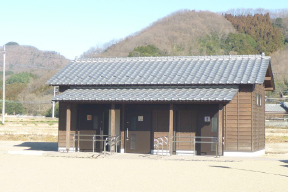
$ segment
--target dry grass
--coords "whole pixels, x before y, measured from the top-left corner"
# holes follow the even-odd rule
[[[7,117],[4,125],[0,125],[0,140],[5,141],[32,141],[37,142],[41,141],[46,142],[57,142],[58,123],[58,119],[54,118],[47,118],[25,117],[20,117],[14,116],[16,117]]]
[[[57,142],[57,136],[49,135],[45,135],[27,134],[3,134],[5,135],[0,135],[0,140],[5,141],[23,141],[40,142],[38,141],[47,142]]]
[[[288,136],[266,136],[266,140],[265,138],[266,143],[285,143],[287,142],[288,144]]]

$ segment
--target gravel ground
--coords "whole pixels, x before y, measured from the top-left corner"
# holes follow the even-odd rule
[[[127,192],[132,191],[238,191],[288,191],[288,154],[276,155],[268,155],[260,157],[248,158],[234,158],[222,157],[218,158],[210,157],[175,156],[169,157],[158,157],[154,155],[124,154],[118,154],[109,156],[85,155],[74,153],[64,153],[48,152],[42,156],[28,155],[13,155],[5,153],[0,153],[0,185],[1,191],[27,191],[31,192],[38,191],[53,191],[57,192],[70,191],[123,191]]]

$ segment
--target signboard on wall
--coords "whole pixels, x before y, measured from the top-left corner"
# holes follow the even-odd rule
[[[138,121],[143,121],[143,116],[138,116]]]
[[[205,116],[204,118],[204,122],[210,122],[210,116]]]
[[[88,121],[92,120],[92,115],[87,115],[87,119]]]

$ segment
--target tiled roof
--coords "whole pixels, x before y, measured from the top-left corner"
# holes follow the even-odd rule
[[[54,101],[95,101],[99,102],[112,101],[132,102],[151,101],[160,101],[164,102],[171,101],[183,102],[198,101],[231,101],[232,99],[238,91],[238,86],[183,86],[173,87],[167,86],[163,87],[155,86],[141,86],[130,88],[118,86],[119,87],[115,87],[89,88],[75,88],[69,89],[53,98]]]
[[[288,113],[288,102],[283,102],[282,105],[287,111]]]
[[[271,59],[270,57],[258,55],[249,55],[245,56],[211,56],[167,57],[151,57],[129,58],[101,58],[87,61],[75,61],[69,64],[47,82],[50,85],[193,85],[216,84],[262,84],[264,81],[267,69]]]
[[[268,112],[286,112],[285,108],[283,108],[281,104],[265,104],[265,111]]]

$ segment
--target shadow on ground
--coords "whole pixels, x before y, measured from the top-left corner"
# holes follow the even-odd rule
[[[23,150],[29,150],[46,151],[58,151],[58,143],[56,142],[23,142],[23,143],[16,145],[13,146],[16,147],[23,147],[28,148]]]
[[[287,168],[288,168],[288,160],[280,160],[280,162],[285,163],[287,164],[284,165],[280,165]]]
[[[245,169],[234,168],[226,166],[220,166],[210,165],[210,167],[219,168],[231,169],[243,171],[253,172],[258,173],[267,174],[280,176],[284,177],[288,177],[288,175],[279,174],[271,173],[268,172],[255,170]],[[288,163],[288,160],[281,160],[281,162]],[[280,166],[288,167],[288,165],[282,165]]]

